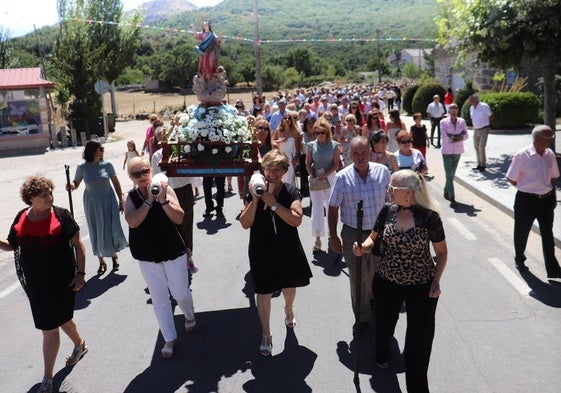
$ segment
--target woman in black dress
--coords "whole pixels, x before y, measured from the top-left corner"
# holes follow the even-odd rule
[[[293,310],[293,305],[297,287],[307,286],[312,275],[309,265],[299,238],[297,228],[302,222],[302,208],[299,193],[294,186],[282,182],[282,176],[287,172],[289,165],[288,156],[275,148],[264,156],[261,163],[268,186],[266,191],[261,195],[257,195],[252,191],[252,184],[249,185],[250,193],[246,198],[244,209],[240,216],[240,221],[244,229],[251,228],[249,247],[250,271],[256,290],[256,300],[262,331],[260,351],[264,356],[272,353],[272,337],[269,325],[272,293],[281,289],[285,300],[285,325],[290,328],[296,325]]]
[[[67,210],[53,205],[53,193],[54,185],[51,180],[43,177],[36,176],[26,179],[20,190],[21,199],[29,206],[18,213],[10,229],[8,239],[0,241],[0,249],[6,251],[14,251],[16,270],[19,280],[29,299],[36,329],[42,330],[43,336],[44,378],[37,392],[51,392],[54,366],[60,343],[59,326],[74,343],[73,353],[66,360],[66,365],[75,365],[89,349],[80,335],[73,319],[74,303],[74,294],[84,286],[85,264],[85,248],[80,238],[79,227]]]

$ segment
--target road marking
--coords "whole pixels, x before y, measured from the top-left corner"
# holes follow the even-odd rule
[[[0,292],[0,299],[5,297],[7,296],[21,285],[19,281],[15,281],[17,282],[12,283],[9,287]]]
[[[456,218],[452,217],[448,218],[448,222],[458,230],[463,237],[467,240],[471,240],[472,241],[477,240],[476,236]]]
[[[524,296],[528,296],[531,290],[525,281],[518,277],[504,262],[497,258],[491,258],[488,260],[499,272],[519,293]]]

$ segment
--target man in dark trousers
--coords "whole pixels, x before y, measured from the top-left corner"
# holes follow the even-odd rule
[[[351,158],[354,164],[346,167],[337,173],[329,202],[328,219],[331,250],[337,253],[342,253],[349,271],[352,307],[356,311],[357,301],[355,297],[357,285],[360,285],[360,330],[364,331],[367,327],[371,318],[372,283],[376,267],[380,258],[370,253],[364,255],[361,264],[361,283],[356,283],[356,274],[358,266],[357,260],[352,251],[353,244],[357,239],[357,208],[359,200],[363,200],[363,223],[361,236],[363,240],[368,237],[385,202],[387,190],[391,177],[390,173],[385,165],[369,162],[371,149],[367,138],[363,136],[357,136],[352,139],[350,143]],[[336,231],[339,220],[339,212],[342,224],[341,239]]]
[[[552,230],[554,218],[554,213],[557,202],[556,195],[556,180],[560,175],[555,153],[549,148],[554,140],[554,133],[551,128],[545,125],[538,125],[532,131],[533,142],[515,154],[506,175],[507,180],[517,188],[514,205],[514,216],[515,220],[514,231],[515,259],[516,267],[521,271],[527,270],[525,263],[526,258],[524,254],[529,234],[533,221],[537,218],[541,234],[542,246],[547,274],[548,278],[561,278],[561,268],[555,256],[555,250],[554,239]]]

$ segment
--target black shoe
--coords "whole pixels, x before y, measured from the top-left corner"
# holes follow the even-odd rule
[[[480,168],[482,167],[478,166],[471,169],[474,171],[480,171]]]
[[[204,214],[203,212],[203,217],[208,218],[206,217],[211,217],[212,215],[212,210],[205,210]]]
[[[449,199],[450,203],[450,207],[454,208],[457,207],[458,203],[457,202],[454,198],[450,198],[452,199]]]
[[[449,200],[450,200],[449,195],[446,193],[444,193],[444,199]]]
[[[556,272],[550,274],[549,272],[547,275],[548,278],[561,278],[561,271],[558,271]]]
[[[223,213],[222,209],[216,209],[216,217],[223,218],[225,217]]]
[[[486,170],[487,169],[483,166],[479,166],[478,169],[480,172],[485,172]]]

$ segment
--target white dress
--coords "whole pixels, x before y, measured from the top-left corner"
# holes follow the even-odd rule
[[[293,165],[293,161],[296,157],[296,142],[293,137],[289,137],[280,142],[277,141],[279,146],[280,151],[284,152],[287,156],[289,160],[289,166],[288,171],[284,174],[282,178],[283,182],[287,183],[294,186],[295,176],[295,169]]]
[[[391,152],[391,153],[395,153],[398,149],[399,151],[399,146],[396,139],[396,134],[402,130],[399,128],[388,128],[388,138],[389,138],[387,146],[387,150]]]

